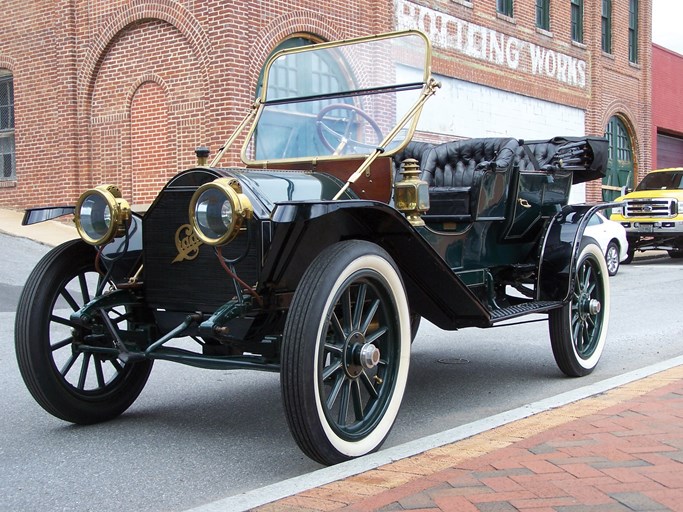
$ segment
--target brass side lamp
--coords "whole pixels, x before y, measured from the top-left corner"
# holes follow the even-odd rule
[[[414,226],[424,226],[425,224],[421,216],[429,210],[430,206],[428,188],[428,183],[419,177],[420,173],[419,165],[417,160],[411,158],[403,161],[401,175],[404,177],[394,185],[395,193],[394,195],[396,208],[406,215],[407,220]]]

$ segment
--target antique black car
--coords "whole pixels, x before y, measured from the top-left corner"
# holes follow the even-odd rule
[[[552,351],[560,370],[569,376],[582,376],[594,370],[605,345],[610,305],[608,275],[602,251],[582,233],[591,216],[604,205],[567,205],[571,185],[601,176],[606,164],[606,140],[592,137],[555,137],[544,141],[486,138],[431,143],[412,141],[423,105],[440,87],[430,73],[431,46],[422,32],[408,31],[281,51],[268,61],[260,94],[240,126],[209,163],[207,149],[198,149],[198,165],[171,178],[145,213],[133,213],[115,185],[101,185],[82,193],[75,206],[27,210],[25,224],[72,212],[81,238],[56,247],[38,264],[25,285],[16,316],[16,349],[22,376],[37,402],[55,417],[82,425],[107,420],[123,413],[141,393],[156,359],[213,369],[246,369],[279,372],[286,416],[295,441],[308,456],[326,465],[371,453],[380,447],[394,423],[406,386],[412,342],[422,317],[444,330],[489,326],[530,313],[548,320]],[[269,77],[292,68],[317,70],[316,79],[291,90],[275,86]],[[243,136],[242,167],[219,167],[226,150]]]

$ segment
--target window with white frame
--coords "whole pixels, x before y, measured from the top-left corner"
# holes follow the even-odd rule
[[[601,30],[601,42],[602,50],[606,53],[612,53],[612,0],[602,0]]]
[[[509,17],[513,17],[514,13],[513,8],[513,0],[497,0],[497,12],[504,15]]]

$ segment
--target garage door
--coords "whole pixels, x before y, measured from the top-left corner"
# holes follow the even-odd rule
[[[683,138],[660,134],[657,134],[657,168],[683,167]]]

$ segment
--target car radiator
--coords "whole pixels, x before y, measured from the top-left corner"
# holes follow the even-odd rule
[[[176,189],[168,188],[163,191],[145,216],[143,224],[144,270],[144,282],[146,301],[152,307],[170,310],[211,312],[235,296],[235,288],[233,282],[221,265],[214,248],[203,244],[193,235],[188,219],[188,206],[194,190],[184,187]],[[236,265],[237,275],[250,286],[257,282],[258,274],[257,239],[250,240],[245,231],[223,249],[223,256],[227,258],[242,258]]]

